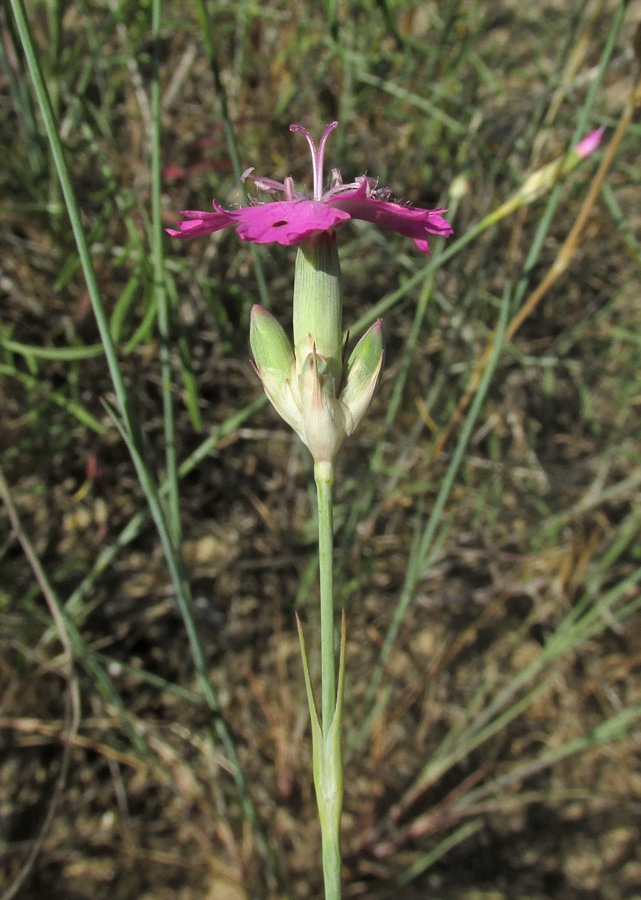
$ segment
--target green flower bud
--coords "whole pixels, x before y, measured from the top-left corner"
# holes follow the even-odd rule
[[[329,340],[329,329],[323,326],[323,316],[319,316],[319,332],[339,355],[328,357],[319,351],[315,335],[298,333],[295,353],[283,328],[269,312],[257,305],[251,310],[250,341],[257,371],[269,400],[280,415],[308,447],[316,463],[332,463],[344,439],[354,431],[370,403],[382,367],[383,349],[381,320],[377,321],[359,341],[344,368],[340,356],[340,321],[334,323],[336,334]],[[342,382],[345,386],[338,397],[336,392]],[[333,309],[331,291],[329,309]]]
[[[275,317],[260,305],[254,305],[251,310],[250,323],[250,344],[256,366],[264,370],[282,374],[286,378],[291,377],[294,360],[293,350],[289,339],[285,331]]]
[[[360,340],[352,352],[345,368],[345,385],[340,395],[340,399],[350,412],[352,421],[352,427],[348,434],[352,433],[360,422],[370,403],[379,377],[382,365],[384,352],[382,333],[382,323],[379,318],[371,327]]]
[[[251,309],[250,326],[250,344],[254,358],[256,371],[262,381],[267,397],[280,415],[300,435],[302,421],[298,405],[291,386],[296,383],[296,371],[294,355],[290,342],[283,328],[273,315],[258,304]]]

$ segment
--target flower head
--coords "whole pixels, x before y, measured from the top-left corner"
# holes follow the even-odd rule
[[[320,354],[311,334],[293,348],[283,328],[267,310],[256,305],[252,308],[250,323],[250,341],[255,361],[255,369],[273,406],[285,421],[293,428],[310,451],[316,462],[332,463],[344,439],[352,434],[365,414],[374,393],[383,362],[383,345],[381,321],[377,321],[358,342],[337,381],[327,358]]]
[[[452,228],[442,215],[444,209],[429,210],[406,206],[389,201],[390,190],[378,188],[376,179],[364,175],[347,184],[343,183],[339,169],[333,169],[329,189],[323,193],[324,152],[328,136],[339,123],[333,121],[326,129],[317,148],[308,132],[299,125],[291,125],[290,130],[302,133],[308,142],[312,156],[313,172],[313,196],[309,197],[294,188],[293,178],[287,176],[283,183],[253,175],[251,167],[244,173],[243,180],[251,178],[257,187],[274,197],[269,202],[233,210],[224,210],[214,201],[214,212],[188,210],[181,213],[187,219],[178,223],[177,229],[166,229],[171,236],[186,238],[212,233],[235,225],[240,239],[260,244],[275,242],[284,245],[297,245],[319,234],[331,232],[350,219],[359,219],[381,225],[413,239],[420,251],[429,252],[427,234],[450,236]]]

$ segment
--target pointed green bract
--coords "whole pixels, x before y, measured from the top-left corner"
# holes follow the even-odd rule
[[[377,383],[382,365],[384,352],[382,333],[382,323],[379,318],[360,340],[354,349],[345,368],[345,387],[341,393],[340,398],[351,414],[352,422],[350,433],[356,428],[368,407]]]
[[[358,368],[363,369],[365,373],[372,374],[379,369],[381,357],[383,351],[382,320],[379,318],[360,339],[350,355],[346,368],[346,376],[348,381],[352,372]]]
[[[259,305],[255,305],[251,310],[250,325],[250,344],[256,366],[262,369],[282,374],[284,378],[290,377],[294,361],[292,345],[284,329],[273,315]]]

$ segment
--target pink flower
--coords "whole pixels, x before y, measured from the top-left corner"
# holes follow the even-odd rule
[[[317,148],[307,131],[299,125],[291,125],[289,130],[301,132],[308,142],[312,153],[314,187],[312,199],[294,189],[293,179],[288,176],[283,183],[253,175],[251,167],[244,173],[243,180],[250,178],[258,188],[278,198],[262,204],[245,207],[235,210],[224,210],[214,201],[214,213],[189,210],[181,212],[187,221],[178,222],[178,230],[166,229],[174,237],[187,238],[212,233],[234,225],[241,240],[262,244],[276,242],[282,245],[296,245],[318,234],[332,231],[350,219],[359,219],[381,225],[413,239],[420,251],[429,252],[427,234],[450,236],[452,228],[442,215],[444,209],[428,210],[406,206],[389,201],[390,189],[377,189],[377,179],[360,175],[353,183],[343,184],[339,169],[333,169],[330,188],[323,194],[323,165],[326,140],[338,123],[333,121],[326,129]]]

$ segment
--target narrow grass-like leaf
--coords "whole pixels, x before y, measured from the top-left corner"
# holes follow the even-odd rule
[[[0,364],[0,375],[14,378],[31,391],[39,394],[62,408],[81,423],[99,434],[103,434],[108,430],[96,418],[79,404],[61,392],[49,389],[42,380],[17,370],[7,365]]]
[[[41,359],[53,361],[77,361],[97,357],[105,353],[103,345],[96,345],[54,348],[29,345],[19,342],[0,338],[0,345],[6,350],[23,356],[28,359]]]
[[[110,320],[111,333],[115,344],[119,343],[122,331],[125,321],[134,302],[141,280],[141,274],[139,270],[136,270],[129,279],[115,304]]]
[[[177,468],[177,455],[173,400],[170,346],[171,341],[170,310],[165,284],[163,241],[164,235],[161,214],[160,85],[159,81],[161,5],[160,0],[152,0],[151,17],[152,43],[153,41],[150,117],[151,130],[150,135],[151,150],[152,258],[154,277],[154,291],[158,312],[158,325],[160,337],[160,358],[164,429],[166,474],[168,485],[168,523],[171,530],[174,547],[180,547],[182,533]]]
[[[366,709],[372,703],[382,679],[384,665],[393,647],[408,607],[416,588],[425,571],[426,561],[457,474],[462,463],[466,449],[479,414],[501,353],[511,295],[510,286],[506,285],[501,306],[499,320],[495,334],[491,357],[475,396],[433,507],[420,539],[415,562],[408,570],[399,599],[386,634],[377,664],[373,671],[365,702]],[[361,739],[366,735],[361,734]]]

